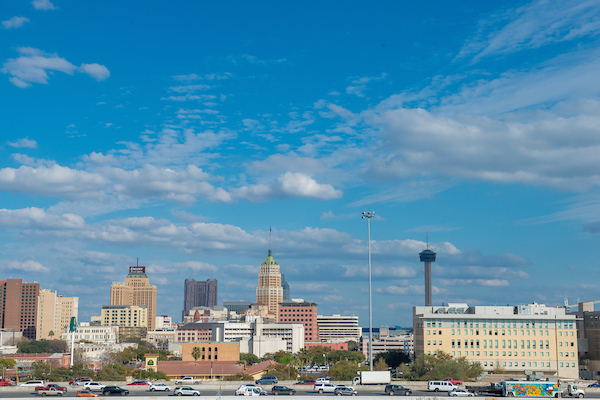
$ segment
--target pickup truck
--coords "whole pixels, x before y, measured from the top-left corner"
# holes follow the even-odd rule
[[[491,383],[490,385],[486,386],[466,386],[465,390],[472,392],[476,395],[483,394],[487,394],[499,396],[502,396],[503,390],[503,388],[501,384],[495,383]]]
[[[178,379],[174,382],[178,385],[181,384],[198,384],[203,381],[201,380],[203,379],[197,379],[190,376],[187,376],[180,379]]]
[[[16,382],[11,380],[6,380],[2,378],[1,380],[0,378],[0,386],[16,386]]]
[[[49,390],[52,388],[63,392],[63,394],[68,392],[66,387],[62,387],[56,384],[47,384],[49,385],[35,387],[35,392],[37,392],[41,390]]]
[[[38,390],[37,393],[38,395],[45,396],[49,396],[47,395],[54,396],[62,396],[64,392],[53,387],[50,388],[47,388],[42,390]]]

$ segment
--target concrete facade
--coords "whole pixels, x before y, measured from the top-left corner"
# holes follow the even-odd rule
[[[147,326],[148,330],[155,330],[156,303],[157,287],[149,284],[149,279],[145,272],[145,267],[141,266],[131,266],[124,283],[116,282],[111,285],[111,300],[110,305],[120,305],[141,306],[145,305],[147,308]]]
[[[148,325],[148,309],[145,305],[141,306],[125,305],[106,305],[102,307],[101,316],[101,325],[104,326],[135,327],[141,327],[146,328]]]
[[[344,343],[351,340],[358,343],[360,339],[362,332],[358,322],[358,316],[342,316],[338,314],[335,314],[331,316],[317,315],[317,322],[320,340],[324,342],[333,343]]]
[[[77,326],[75,332],[75,342],[84,341],[96,344],[104,343],[111,344],[117,343],[119,338],[119,326],[96,326],[98,325],[90,326],[88,322],[86,326],[82,324]],[[70,345],[71,341],[71,332],[63,332],[60,337]]]
[[[77,318],[78,312],[78,297],[64,297],[46,289],[41,289],[39,294],[38,303],[37,330],[36,331],[37,339],[47,339],[58,338],[64,330],[69,328],[71,317]],[[50,335],[51,331],[54,335]]]
[[[563,378],[578,378],[577,336],[576,317],[566,314],[564,308],[553,308],[537,303],[515,306],[478,306],[470,307],[466,304],[450,304],[446,306],[414,307],[413,313],[415,356],[422,354],[434,354],[440,350],[457,357],[465,356],[469,361],[480,363],[485,371],[491,371],[499,367],[510,373],[522,373],[529,370]]]
[[[283,299],[283,289],[281,285],[281,279],[280,268],[277,262],[273,259],[271,250],[269,248],[268,256],[261,265],[258,277],[258,285],[256,291],[256,303],[265,304],[271,313],[277,315],[278,305]]]

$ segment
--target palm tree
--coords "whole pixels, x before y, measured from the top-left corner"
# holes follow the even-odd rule
[[[202,353],[201,349],[198,347],[194,347],[192,350],[191,354],[193,358],[197,361],[198,357],[199,359]]]

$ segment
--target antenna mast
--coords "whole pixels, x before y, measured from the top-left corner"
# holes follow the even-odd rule
[[[427,251],[428,249],[428,232],[426,232],[426,237],[427,247]]]

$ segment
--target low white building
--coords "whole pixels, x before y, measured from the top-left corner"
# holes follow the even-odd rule
[[[173,322],[171,317],[169,316],[164,315],[160,316],[157,315],[155,318],[155,331],[174,330],[177,328],[177,324]]]
[[[104,359],[109,353],[122,351],[129,347],[137,347],[137,344],[131,343],[75,343],[75,352],[80,348],[82,358],[88,361],[98,361]]]
[[[339,314],[335,314],[331,316],[317,315],[317,323],[319,331],[319,338],[322,342],[337,343],[345,343],[351,340],[358,343],[362,334],[362,329],[359,325],[358,320],[358,316],[343,316]]]
[[[104,326],[92,325],[91,327],[89,322],[84,322],[77,326],[75,333],[75,342],[84,341],[95,343],[117,343],[119,336],[119,326]],[[71,341],[71,332],[64,332],[60,337],[70,345]]]
[[[170,344],[177,341],[177,332],[174,330],[155,330],[147,332],[146,342],[153,345],[159,349],[169,349]]]

